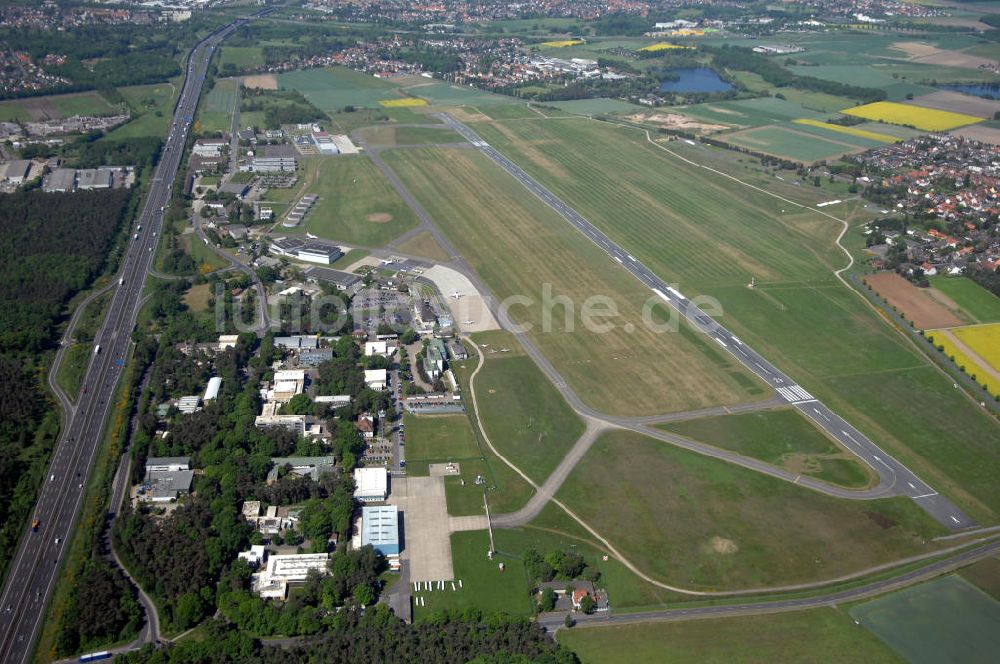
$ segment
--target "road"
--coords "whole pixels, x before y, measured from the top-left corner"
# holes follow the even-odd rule
[[[443,113],[437,115],[446,125],[462,135],[485,155],[556,212],[631,274],[665,304],[677,312],[755,375],[775,390],[786,403],[790,404],[872,468],[880,476],[882,492],[886,495],[901,495],[909,497],[937,521],[953,531],[977,526],[976,522],[948,499],[937,492],[914,473],[817,399],[748,345],[706,314],[692,301],[609,238],[573,209],[462,123]],[[808,486],[829,486],[810,478],[802,478],[799,483]]]
[[[83,499],[84,492],[111,408],[112,397],[124,369],[125,360],[130,351],[131,335],[143,299],[142,294],[157,242],[163,216],[181,160],[190,124],[194,116],[209,60],[216,45],[248,19],[240,19],[208,36],[193,49],[188,58],[184,85],[175,108],[173,122],[159,162],[153,174],[145,204],[137,221],[137,237],[130,242],[125,255],[119,283],[95,341],[95,351],[87,370],[74,412],[66,414],[67,423],[57,444],[32,516],[40,521],[39,531],[33,532],[28,524],[21,538],[0,598],[0,660],[6,664],[22,664],[30,659]]]

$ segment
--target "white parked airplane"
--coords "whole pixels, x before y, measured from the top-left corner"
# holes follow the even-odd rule
[[[475,321],[471,319],[464,321],[463,325],[464,324],[467,325],[471,325],[475,323]]]
[[[318,236],[312,234],[307,232],[306,235],[308,238],[313,239],[318,239]]]
[[[460,299],[463,295],[463,294],[457,291],[453,291],[450,296],[455,299]]]

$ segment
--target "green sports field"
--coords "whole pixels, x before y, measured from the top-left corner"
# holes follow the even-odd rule
[[[687,296],[700,293],[714,296],[722,305],[727,326],[929,482],[985,523],[1000,512],[1000,485],[988,479],[1000,472],[1000,450],[985,441],[996,440],[1000,427],[954,389],[949,382],[851,291],[833,277],[832,271],[846,265],[847,258],[833,242],[842,228],[840,223],[682,161],[647,142],[643,133],[588,120],[475,122],[478,133],[670,283],[674,281]],[[674,142],[666,147],[752,182],[756,187],[779,190],[785,198],[814,201],[833,195],[809,186],[792,187],[734,160],[732,153]],[[848,239],[860,248],[860,234],[850,234]],[[852,214],[847,206],[833,214]]]
[[[849,614],[912,664],[938,664],[946,662],[969,664],[995,662],[1000,648],[1000,603],[959,576],[951,575],[893,593],[852,608]]]
[[[512,317],[531,326],[528,333],[586,403],[606,412],[636,414],[685,410],[712,403],[731,403],[763,398],[766,392],[731,360],[718,354],[713,357],[704,352],[708,345],[682,324],[683,334],[656,332],[642,320],[642,306],[653,296],[537,199],[526,195],[520,185],[480,153],[457,149],[410,149],[386,151],[382,156],[433,219],[447,232],[458,250],[501,299],[514,296],[528,298],[510,309]],[[618,315],[600,317],[598,325],[585,326],[581,314],[586,300],[595,296],[611,296]],[[608,385],[633,385],[631,390],[608,390]]]
[[[776,662],[799,664],[822,662],[826,664],[887,664],[904,662],[894,652],[871,635],[859,629],[847,615],[833,607],[800,612],[772,615],[564,630],[558,632],[557,641],[575,651],[584,664],[769,664]]]
[[[963,277],[934,276],[930,278],[931,284],[934,289],[943,293],[960,307],[974,322],[983,323],[1000,322],[1000,299],[969,278]]]
[[[662,429],[702,442],[733,451],[833,483],[849,487],[864,487],[875,478],[871,470],[851,454],[844,451],[795,409],[781,409],[690,420],[660,425]]]
[[[924,540],[945,531],[909,499],[902,498],[862,501],[835,499],[790,483],[670,445],[629,431],[613,431],[601,436],[557,493],[557,497],[607,539],[645,573],[670,584],[696,590],[755,588],[829,579],[932,549]]]
[[[302,222],[303,229],[324,238],[369,247],[378,247],[416,226],[418,222],[414,213],[399,197],[375,166],[363,155],[352,155],[329,159],[321,158],[313,180],[305,184],[305,190],[321,197]]]

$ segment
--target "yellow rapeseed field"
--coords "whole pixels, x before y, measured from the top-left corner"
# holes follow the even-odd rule
[[[672,49],[692,49],[693,47],[689,46],[685,46],[669,43],[658,43],[650,45],[637,49],[640,51],[649,51],[651,52]]]
[[[404,98],[394,99],[379,100],[379,104],[384,107],[394,108],[407,107],[416,107],[428,105],[428,102],[424,99],[412,97],[408,97]]]
[[[842,110],[842,113],[875,121],[882,121],[888,123],[914,127],[924,131],[943,131],[981,121],[985,118],[940,110],[899,103],[882,101]]]
[[[847,134],[885,143],[901,142],[902,138],[861,129],[833,124],[813,119],[794,119],[794,123],[820,127],[835,132]]]
[[[995,396],[1000,395],[1000,381],[993,377],[980,362],[967,355],[960,350],[943,334],[937,334],[932,331],[928,333],[928,337],[936,347],[943,346],[943,352],[946,357],[951,358],[957,366],[964,367],[965,373],[971,376],[975,375],[976,382],[981,385],[985,385],[988,392]],[[978,353],[985,350],[977,347],[973,347],[967,339],[961,338],[962,342],[971,347]],[[1000,337],[1000,324],[993,331],[995,344]],[[951,328],[950,331],[957,336],[963,328]]]
[[[952,331],[959,339],[996,370],[1000,372],[1000,324],[988,324],[956,328]]]
[[[555,48],[572,46],[577,45],[584,43],[582,40],[560,40],[556,41],[543,42],[539,45],[546,47],[555,47]]]

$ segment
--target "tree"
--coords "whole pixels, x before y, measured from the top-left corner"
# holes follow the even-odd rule
[[[196,593],[188,593],[178,598],[174,615],[174,619],[180,629],[185,629],[193,626],[199,623],[205,616],[206,606],[200,595]]]
[[[556,604],[557,598],[555,591],[552,588],[546,587],[541,594],[540,609],[543,612],[550,612],[554,610]]]
[[[575,621],[571,613],[567,613],[564,622],[565,627],[571,628],[575,625]]]
[[[580,601],[580,611],[586,614],[591,614],[594,608],[595,603],[592,597],[588,594],[583,597]]]

